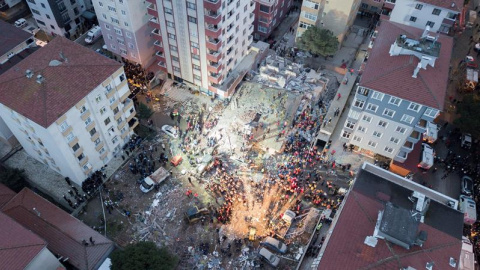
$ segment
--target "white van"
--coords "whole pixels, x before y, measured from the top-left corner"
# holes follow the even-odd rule
[[[463,214],[464,212],[464,223],[468,225],[471,225],[475,223],[477,218],[476,211],[476,206],[475,201],[471,198],[467,196],[463,195],[460,196],[459,205],[459,209]]]
[[[85,43],[90,44],[94,43],[96,41],[102,36],[101,27],[99,26],[94,26],[93,28],[89,30],[85,39]]]
[[[18,19],[14,24],[16,26],[14,27],[23,28],[27,26],[27,22],[24,18],[20,18],[22,19]]]

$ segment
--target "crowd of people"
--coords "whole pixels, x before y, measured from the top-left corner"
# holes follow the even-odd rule
[[[153,79],[154,75],[151,71],[148,75],[145,70],[141,67],[141,65],[136,63],[132,63],[124,59],[124,68],[126,76],[132,88],[134,94],[138,93],[138,91],[143,90],[141,91],[146,91],[149,81]]]

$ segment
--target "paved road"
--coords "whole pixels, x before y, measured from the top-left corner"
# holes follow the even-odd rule
[[[85,43],[85,39],[87,35],[88,31],[82,35],[77,39],[74,41],[77,43],[88,48],[90,48],[93,50],[101,49],[104,44],[105,44],[103,38],[103,37],[98,39],[95,43],[91,44],[89,44]]]

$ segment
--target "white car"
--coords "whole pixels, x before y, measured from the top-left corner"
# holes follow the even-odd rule
[[[277,267],[280,261],[280,258],[271,252],[267,249],[266,248],[262,248],[259,252],[259,255],[271,265],[275,267]]]
[[[164,133],[165,133],[169,136],[174,138],[178,138],[178,134],[176,129],[173,127],[169,125],[165,125],[161,128]]]
[[[24,18],[20,18],[22,19],[18,19],[14,24],[16,26],[14,27],[23,28],[27,26],[27,22]]]

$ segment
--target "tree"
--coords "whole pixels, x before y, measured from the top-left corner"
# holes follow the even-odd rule
[[[330,30],[319,28],[314,26],[310,26],[302,35],[298,40],[297,44],[300,49],[305,50],[313,54],[321,55],[326,57],[332,55],[337,51],[339,44],[337,37]]]
[[[26,181],[25,171],[22,169],[12,168],[4,166],[3,165],[0,169],[0,182],[2,183],[11,189],[16,192],[20,192],[24,187],[28,187],[28,183]]]
[[[178,262],[178,258],[168,252],[167,248],[158,248],[154,242],[139,242],[128,246],[123,250],[117,250],[112,253],[111,258],[112,265],[111,266],[111,270],[129,270],[133,269],[140,270],[146,269],[151,270],[166,270],[175,269]]]
[[[473,94],[468,94],[470,95],[465,95],[461,103],[458,104],[457,113],[461,116],[454,120],[454,124],[463,132],[470,133],[474,136],[472,137],[480,138],[480,117],[479,119],[480,111],[480,96]]]
[[[153,113],[153,112],[147,105],[143,103],[139,103],[138,108],[138,117],[141,119],[148,119]]]

